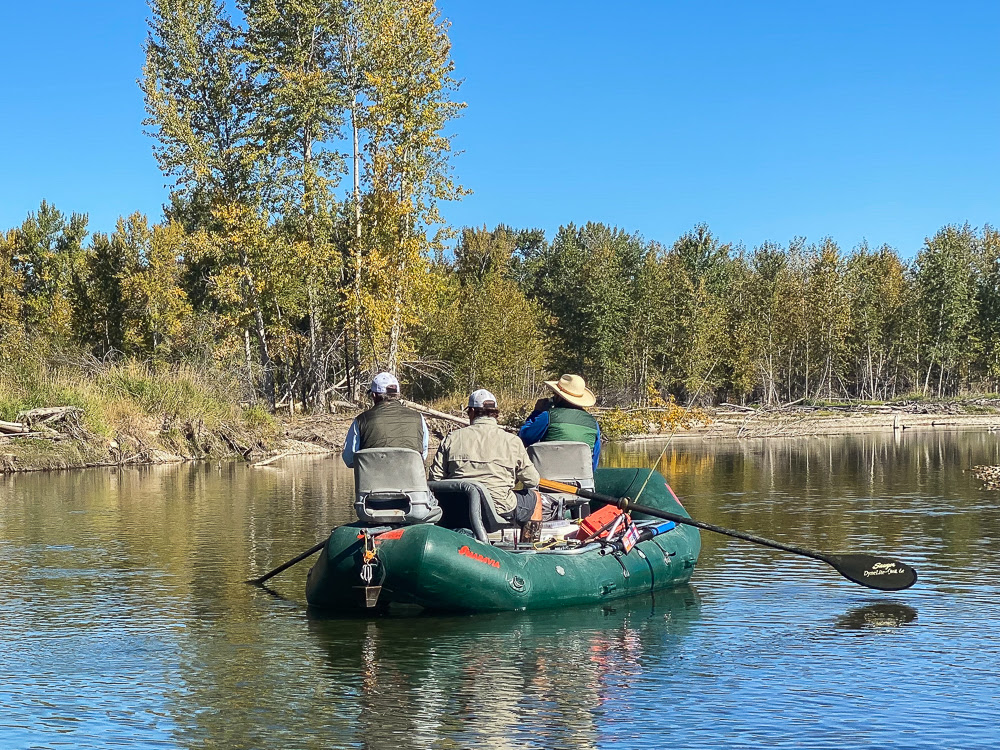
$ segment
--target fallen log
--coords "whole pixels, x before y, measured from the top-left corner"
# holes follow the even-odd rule
[[[443,412],[409,401],[401,399],[401,403],[405,406],[421,413],[440,419],[451,421],[464,426],[468,426],[469,422],[467,418],[454,415]]]
[[[721,404],[720,403],[720,407],[732,408],[744,412],[751,412],[755,413],[759,410],[752,407],[725,402]]]
[[[287,450],[278,454],[250,464],[251,467],[261,467],[266,466],[280,459],[293,454],[293,450]]]
[[[63,406],[59,407],[44,407],[23,411],[17,415],[18,421],[22,421],[28,424],[41,423],[45,423],[58,420],[69,416],[82,414],[83,410],[75,406]]]
[[[9,422],[0,420],[0,433],[25,433],[30,431],[29,426],[20,422]]]

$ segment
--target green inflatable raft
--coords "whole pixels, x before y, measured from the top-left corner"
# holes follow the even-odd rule
[[[699,529],[634,515],[638,537],[633,546],[621,537],[584,542],[576,540],[551,540],[547,546],[503,545],[481,540],[446,515],[437,522],[394,526],[357,523],[335,528],[307,578],[306,597],[311,607],[341,613],[380,611],[393,604],[417,605],[431,611],[476,612],[540,609],[594,603],[656,591],[684,584],[690,579],[700,551]],[[615,497],[635,497],[642,487],[641,503],[677,514],[688,516],[661,474],[647,470],[610,468],[596,470],[594,480],[596,492]]]

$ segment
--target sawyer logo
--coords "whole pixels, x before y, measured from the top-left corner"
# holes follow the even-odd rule
[[[864,577],[874,577],[878,576],[902,574],[906,572],[903,569],[897,568],[895,562],[883,562],[879,563],[875,563],[869,570],[864,571]]]

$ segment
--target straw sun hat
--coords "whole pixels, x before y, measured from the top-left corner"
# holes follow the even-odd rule
[[[568,402],[581,407],[590,407],[596,403],[596,396],[591,390],[587,388],[584,379],[577,375],[565,374],[557,381],[545,381],[545,385]]]

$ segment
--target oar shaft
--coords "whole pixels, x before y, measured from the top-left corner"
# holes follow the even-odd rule
[[[831,566],[847,579],[864,586],[887,591],[898,591],[912,586],[917,581],[917,573],[913,568],[894,559],[867,554],[851,554],[829,555],[817,551],[789,545],[731,529],[699,521],[680,515],[648,506],[636,504],[627,498],[616,498],[555,481],[542,479],[538,485],[544,489],[559,492],[569,493],[615,506],[625,511],[629,510],[681,524],[687,525],[815,559]]]
[[[695,527],[781,550],[802,555],[823,561],[827,561],[826,556],[819,552],[786,544],[747,533],[701,521],[696,520],[648,506],[633,503],[627,498],[622,498],[621,500],[613,503],[624,511],[632,511]]]
[[[327,543],[326,539],[313,547],[288,561],[260,577],[252,579],[248,579],[245,583],[259,585],[292,566],[314,554],[324,548]]]
[[[616,506],[625,511],[629,510],[714,532],[796,554],[802,555],[829,563],[828,557],[816,551],[793,546],[754,535],[692,519],[686,516],[635,503],[627,498],[617,498],[552,480],[541,479],[539,485],[542,489],[575,494],[584,498]]]

